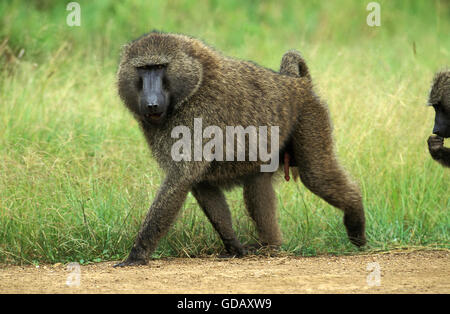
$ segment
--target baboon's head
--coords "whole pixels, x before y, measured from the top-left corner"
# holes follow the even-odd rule
[[[202,72],[202,67],[199,61],[191,55],[190,39],[186,36],[153,32],[141,37],[124,47],[118,73],[118,85],[120,97],[137,118],[146,123],[155,124],[160,124],[179,106],[195,93],[201,84]]]
[[[429,100],[429,105],[434,107],[435,111],[435,123],[433,133],[439,136],[446,138],[450,137],[450,71],[446,71],[444,72],[440,72],[435,75],[430,93]]]

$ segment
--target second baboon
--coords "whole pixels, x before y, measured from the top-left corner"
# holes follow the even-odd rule
[[[249,62],[226,57],[198,40],[184,35],[155,32],[151,32],[130,43],[123,50],[118,73],[118,87],[120,97],[139,123],[154,156],[166,176],[149,210],[127,259],[116,266],[123,266],[147,263],[149,257],[174,221],[187,195],[191,191],[202,209],[220,236],[228,252],[241,257],[245,252],[232,227],[231,215],[222,190],[237,185],[242,185],[245,205],[256,226],[261,245],[280,246],[282,239],[277,221],[276,198],[272,183],[273,172],[261,172],[261,167],[268,162],[261,157],[251,160],[247,151],[244,161],[235,161],[240,146],[217,139],[231,150],[233,161],[227,161],[223,158],[207,159],[195,155],[195,146],[208,144],[205,136],[188,144],[183,158],[174,159],[174,149],[179,141],[176,134],[181,130],[191,134],[196,132],[196,125],[200,118],[206,134],[213,129],[226,130],[230,126],[250,130],[252,126],[266,127],[268,138],[264,145],[271,148],[271,153],[282,155],[288,145],[299,170],[301,180],[310,190],[344,212],[344,221],[350,241],[358,246],[365,245],[365,220],[361,194],[357,185],[351,181],[339,165],[335,155],[332,137],[332,129],[327,107],[314,92],[309,76],[300,78],[292,68],[287,68],[293,75],[281,74]],[[251,146],[250,135],[246,133],[247,142]],[[215,151],[216,157],[223,157],[222,153]],[[278,138],[273,130],[279,130]]]
[[[450,148],[444,147],[444,138],[450,138],[450,71],[444,71],[436,74],[434,78],[429,98],[429,105],[435,109],[435,122],[433,130],[434,135],[430,136],[428,140],[428,145],[429,151],[433,159],[437,161],[446,167],[450,167]]]

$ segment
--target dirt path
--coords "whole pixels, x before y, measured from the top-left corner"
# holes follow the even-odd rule
[[[290,257],[250,257],[242,259],[229,259],[207,258],[188,259],[180,258],[158,260],[152,261],[146,266],[117,269],[112,268],[112,262],[81,266],[80,271],[80,286],[66,286],[66,280],[76,284],[76,268],[71,277],[66,265],[28,266],[0,266],[0,293],[450,293],[450,251],[414,251],[352,256]],[[377,272],[380,276],[377,283]]]

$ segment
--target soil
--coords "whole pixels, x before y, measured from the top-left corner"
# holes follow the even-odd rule
[[[68,265],[12,266],[0,265],[0,293],[225,293],[274,293],[278,294],[291,293],[450,293],[450,250],[429,251],[425,250],[413,251],[408,250],[364,255],[304,257],[284,256],[271,257],[263,256],[252,256],[240,259],[230,258],[226,259],[213,257],[207,258],[176,258],[153,260],[147,265],[124,268],[113,268],[114,262],[105,262],[80,266],[79,271],[79,285],[77,285],[77,268],[68,270]]]

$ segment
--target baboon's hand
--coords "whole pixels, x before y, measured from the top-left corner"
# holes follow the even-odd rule
[[[435,158],[439,158],[439,156],[444,144],[444,140],[442,137],[435,135],[433,135],[428,138],[428,146],[430,154]]]

